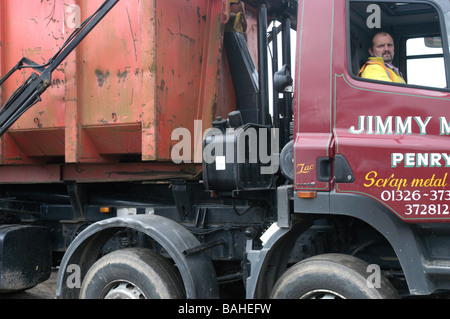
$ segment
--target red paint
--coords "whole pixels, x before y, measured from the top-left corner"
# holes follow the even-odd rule
[[[332,159],[336,153],[344,155],[353,171],[355,178],[355,183],[336,183],[332,178],[329,184],[317,182],[315,173],[306,174],[298,169],[294,186],[299,190],[333,190],[339,193],[348,193],[366,196],[384,205],[396,216],[408,222],[450,222],[450,172],[444,161],[440,162],[443,167],[418,167],[417,163],[412,167],[405,167],[404,162],[392,168],[392,156],[397,153],[432,154],[449,153],[450,143],[448,136],[440,134],[440,118],[445,117],[448,123],[450,119],[449,101],[450,94],[445,92],[364,82],[358,80],[350,75],[348,71],[345,1],[323,0],[325,1],[299,1],[300,10],[298,39],[300,66],[297,70],[297,83],[295,103],[295,127],[296,131],[295,158],[296,167],[315,164],[318,157],[328,157]],[[360,134],[351,133],[351,128],[359,129],[359,116],[378,118],[389,123],[389,117],[395,122],[396,117],[405,121],[409,116],[424,120],[428,117],[432,117],[426,128],[426,134],[421,134],[415,119],[412,119],[412,134],[403,134],[395,131],[395,126],[392,134],[371,132],[366,130]],[[429,213],[423,214],[425,207]],[[315,182],[314,186],[306,185]]]

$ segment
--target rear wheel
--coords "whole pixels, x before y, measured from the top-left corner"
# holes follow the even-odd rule
[[[398,294],[396,290],[388,280],[380,274],[379,281],[379,285],[370,284],[368,277],[372,274],[368,270],[368,264],[361,260],[352,256],[337,254],[327,254],[313,257],[304,260],[289,268],[277,282],[272,291],[271,298],[278,299],[394,299],[398,298]]]
[[[115,251],[99,259],[90,269],[84,278],[80,293],[80,298],[85,299],[178,299],[185,298],[184,288],[181,277],[177,269],[166,259],[159,254],[151,250],[142,248],[128,248],[121,250]]]

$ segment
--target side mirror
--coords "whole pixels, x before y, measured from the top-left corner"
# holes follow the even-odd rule
[[[285,93],[283,92],[289,93],[293,92],[293,80],[291,76],[291,73],[290,68],[288,65],[284,65],[279,71],[275,73],[274,78],[274,86],[275,90],[279,93]]]

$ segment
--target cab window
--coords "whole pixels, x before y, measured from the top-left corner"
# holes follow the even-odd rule
[[[419,37],[417,38],[411,38],[406,41],[406,59],[407,83],[411,84],[441,88],[446,87],[445,68],[444,58],[441,37]]]
[[[383,84],[394,84],[390,79],[394,76],[392,72],[397,74],[407,83],[399,85],[408,85],[423,86],[431,88],[448,88],[445,61],[445,54],[442,42],[441,18],[436,7],[429,3],[418,2],[370,1],[348,1],[349,12],[348,16],[349,22],[349,72],[358,79],[373,81],[383,81]],[[373,36],[380,32],[384,32],[391,36],[394,47],[391,56],[380,49],[374,50]],[[376,69],[372,66],[371,70],[376,70],[376,72],[365,72],[361,78],[360,69],[367,68],[369,59],[372,65],[376,64]],[[385,71],[381,69],[385,65]],[[388,76],[383,76],[385,72]]]

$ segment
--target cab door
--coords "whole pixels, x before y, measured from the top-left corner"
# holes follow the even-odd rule
[[[346,31],[335,35],[335,41],[341,40],[347,46],[339,52],[346,52],[341,56],[337,54],[334,64],[334,135],[337,155],[344,157],[352,172],[354,179],[351,183],[337,182],[335,188],[337,193],[351,193],[369,197],[385,206],[397,216],[407,222],[430,222],[450,220],[450,138],[450,96],[448,88],[448,47],[444,12],[449,3],[406,1],[354,1],[346,0],[346,15],[335,14],[336,20],[345,18]],[[393,63],[399,70],[407,83],[401,84],[358,77],[358,72],[369,56],[369,48],[373,45],[372,36],[381,30],[388,31],[394,39],[395,51]]]
[[[333,156],[332,107],[332,100],[333,88],[331,79],[332,75],[333,33],[333,19],[335,0],[310,1],[305,0],[299,2],[297,41],[297,59],[296,94],[294,100],[294,148],[294,186],[297,191],[329,191],[332,187],[331,165]]]

